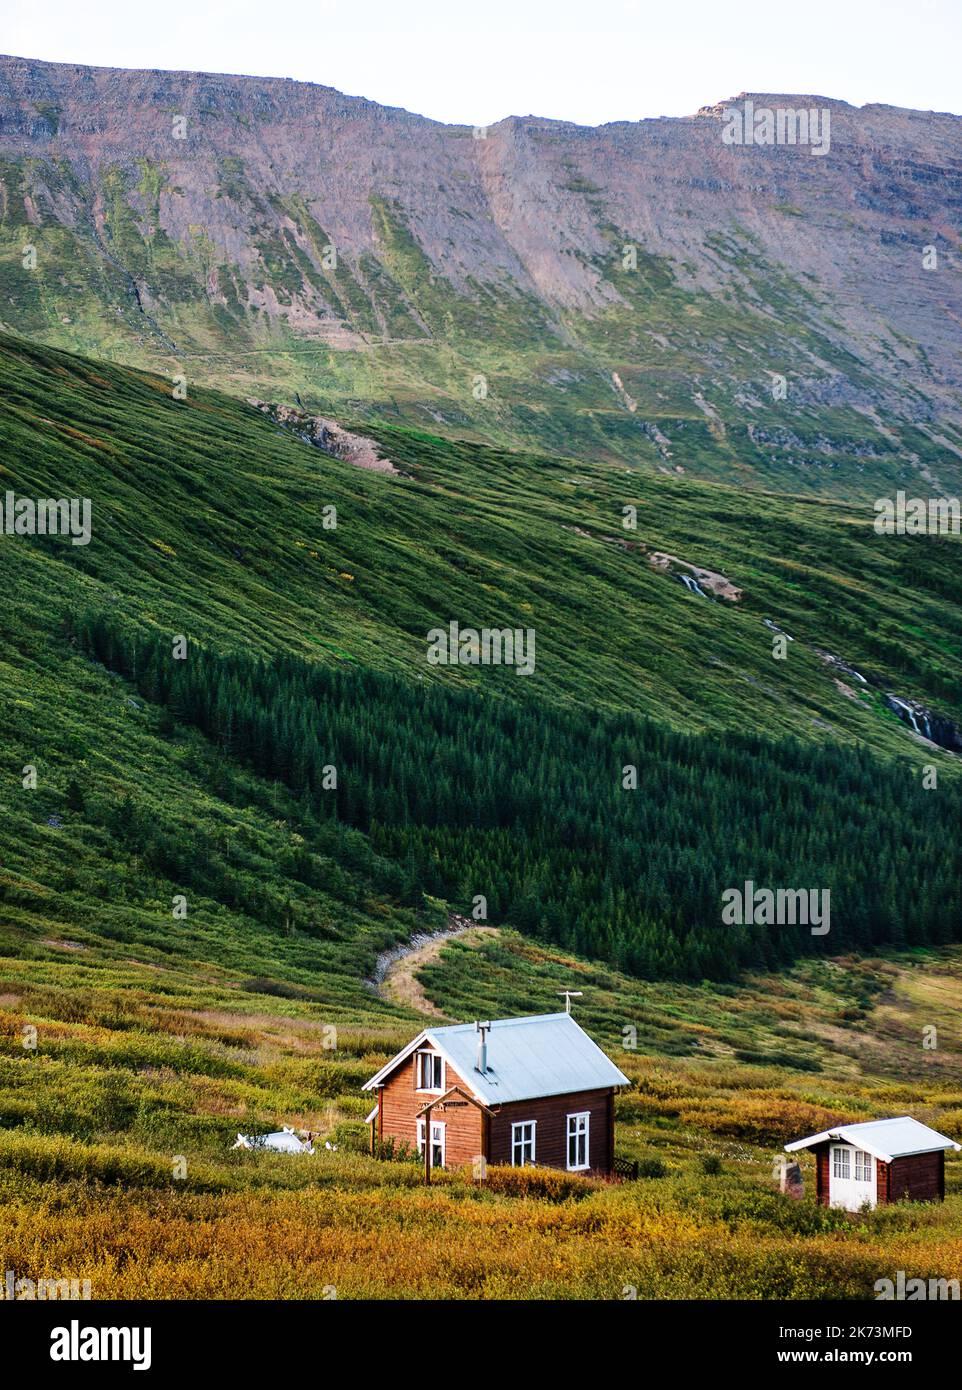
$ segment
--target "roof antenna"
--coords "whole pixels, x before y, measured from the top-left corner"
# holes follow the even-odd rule
[[[583,991],[563,990],[558,990],[556,993],[565,997],[566,1008],[565,1013],[571,1015],[571,998],[583,997]]]

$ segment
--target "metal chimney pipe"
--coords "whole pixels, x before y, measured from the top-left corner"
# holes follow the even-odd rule
[[[486,1022],[477,1021],[475,1026],[479,1036],[476,1058],[476,1070],[483,1075],[487,1073],[487,1055],[486,1034],[491,1026],[490,1021]]]

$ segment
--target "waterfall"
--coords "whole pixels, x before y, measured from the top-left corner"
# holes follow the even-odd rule
[[[888,696],[889,702],[895,709],[896,713],[904,712],[914,732],[921,734],[915,710],[908,703],[903,700],[893,696]]]
[[[689,591],[699,596],[708,598],[707,596],[692,576],[685,574],[678,574],[676,577],[684,584]]]
[[[884,698],[887,704],[903,722],[908,724],[914,732],[941,747],[957,753],[962,753],[962,727],[947,717],[931,710],[914,700],[904,699],[887,693]]]

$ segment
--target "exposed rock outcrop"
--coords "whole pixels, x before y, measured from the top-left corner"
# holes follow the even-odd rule
[[[649,556],[649,562],[653,567],[663,569],[674,574],[692,592],[704,597],[710,595],[731,602],[736,602],[742,598],[743,590],[734,585],[725,575],[688,562],[668,553],[654,551]],[[675,569],[677,565],[681,572]]]
[[[399,471],[391,461],[381,455],[379,447],[375,441],[345,429],[334,421],[320,416],[311,415],[296,408],[262,401],[249,396],[248,404],[268,415],[280,425],[294,432],[305,442],[357,467],[373,471],[398,475]]]

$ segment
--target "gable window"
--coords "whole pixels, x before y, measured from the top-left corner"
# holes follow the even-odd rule
[[[431,1122],[431,1140],[432,1144],[431,1157],[431,1168],[443,1168],[445,1164],[445,1124],[438,1122]],[[423,1155],[425,1136],[425,1120],[417,1120],[417,1145],[418,1153]]]
[[[443,1091],[443,1060],[440,1055],[430,1050],[422,1050],[417,1053],[417,1089],[421,1091],[439,1092]]]
[[[832,1149],[833,1166],[832,1171],[834,1178],[843,1179],[851,1179],[851,1152],[848,1148],[837,1146]]]
[[[589,1132],[590,1112],[581,1112],[567,1115],[567,1169],[572,1170],[587,1169],[589,1165]]]
[[[858,1181],[871,1182],[873,1178],[873,1162],[872,1155],[865,1151],[855,1150],[855,1179]]]
[[[512,1123],[512,1165],[517,1166],[531,1165],[535,1163],[535,1143],[536,1121]]]

